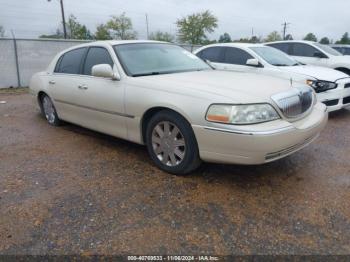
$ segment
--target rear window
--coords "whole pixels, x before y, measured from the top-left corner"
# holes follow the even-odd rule
[[[200,51],[197,55],[197,56],[204,60],[208,60],[211,62],[223,63],[224,61],[223,53],[224,49],[223,47],[210,47]]]
[[[276,43],[272,44],[267,44],[268,46],[276,48],[285,53],[290,55],[290,44],[288,43]]]
[[[59,60],[57,65],[56,66],[55,71],[56,73],[75,74],[79,74],[81,65],[82,59],[87,49],[88,48],[78,48],[80,49],[75,49],[64,54]]]

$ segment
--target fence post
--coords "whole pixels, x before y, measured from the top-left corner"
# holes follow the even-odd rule
[[[18,87],[21,87],[20,75],[19,64],[18,59],[17,44],[15,36],[13,32],[13,30],[11,30],[12,35],[14,44],[14,48],[15,58],[16,65],[17,77]]]

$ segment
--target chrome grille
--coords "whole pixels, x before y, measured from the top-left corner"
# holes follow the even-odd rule
[[[281,111],[284,116],[288,118],[297,118],[302,116],[312,107],[313,103],[313,97],[314,97],[312,89],[308,87],[297,87],[287,91],[288,92],[279,93],[271,97],[277,105]]]

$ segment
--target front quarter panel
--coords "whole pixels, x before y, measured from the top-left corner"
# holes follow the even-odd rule
[[[142,132],[141,130],[143,117],[148,110],[156,108],[165,108],[173,110],[181,115],[191,124],[202,125],[206,123],[205,115],[208,108],[214,101],[217,103],[229,103],[233,101],[228,98],[218,96],[214,96],[211,98],[199,97],[188,95],[179,92],[173,92],[164,87],[162,89],[130,84],[130,82],[125,89],[125,112],[129,115],[135,116],[127,119],[128,135],[129,140],[139,143],[143,143]]]

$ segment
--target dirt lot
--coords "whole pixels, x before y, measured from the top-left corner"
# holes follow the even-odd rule
[[[6,100],[7,104],[0,104],[0,254],[218,254],[350,254],[350,110],[345,110],[332,114],[327,128],[316,142],[298,153],[277,162],[257,167],[231,166],[205,164],[190,177],[177,177],[166,174],[153,166],[144,147],[97,133],[69,124],[57,128],[49,126],[31,103],[31,97],[24,93],[13,94],[1,93],[0,100]]]

